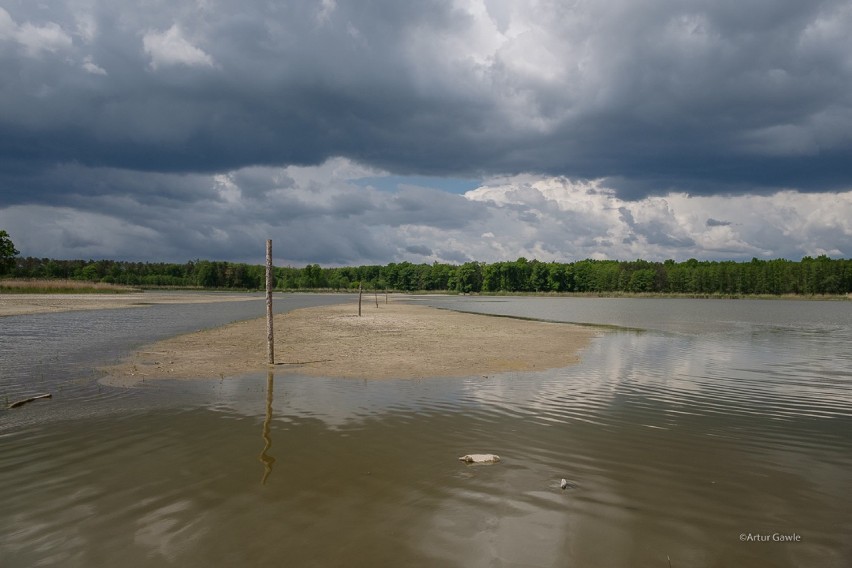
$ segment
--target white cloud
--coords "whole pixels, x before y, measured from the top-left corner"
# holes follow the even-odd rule
[[[149,55],[151,69],[156,70],[163,67],[182,65],[193,67],[214,67],[214,62],[212,57],[201,49],[193,45],[189,40],[185,38],[181,29],[178,25],[174,24],[166,32],[148,31],[143,38],[143,45],[145,53]]]
[[[811,194],[789,191],[762,196],[693,196],[677,193],[625,202],[596,182],[575,182],[562,178],[517,176],[498,180],[466,194],[468,199],[492,204],[504,210],[494,233],[505,249],[546,260],[560,260],[590,257],[626,260],[637,258],[654,259],[718,258],[781,257],[796,259],[806,255],[830,254],[848,256],[852,253],[852,192]]]
[[[85,71],[91,74],[98,75],[108,75],[107,71],[96,64],[92,61],[91,57],[86,57],[83,62],[82,67]]]
[[[431,262],[500,261],[523,257],[568,262],[582,259],[653,260],[784,258],[796,260],[805,255],[852,256],[852,192],[809,194],[789,190],[765,196],[691,196],[680,192],[634,201],[622,200],[600,180],[582,181],[526,174],[486,180],[479,188],[460,195],[422,187],[402,186],[395,191],[377,190],[363,180],[387,174],[339,157],[315,167],[251,167],[213,175],[176,176],[116,170],[57,169],[56,177],[79,179],[80,189],[99,183],[107,193],[93,196],[75,193],[77,186],[65,188],[65,207],[15,206],[0,210],[0,225],[8,230],[24,255],[76,258],[100,257],[182,261],[195,257],[259,263],[258,249],[267,237],[276,240],[276,260],[293,266],[316,262],[326,265],[385,263],[393,261]]]
[[[72,37],[54,22],[48,22],[41,25],[37,25],[27,22],[20,24],[16,23],[9,13],[0,6],[0,39],[11,40],[21,45],[29,56],[36,57],[45,52],[54,52],[71,49],[72,45]]]
[[[317,12],[317,21],[321,24],[326,23],[332,16],[337,7],[336,0],[321,0],[320,5]]]

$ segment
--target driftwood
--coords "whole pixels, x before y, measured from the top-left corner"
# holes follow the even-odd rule
[[[14,402],[9,405],[8,409],[16,408],[39,399],[52,398],[52,394],[47,393],[45,394],[35,395],[35,396],[25,399]]]

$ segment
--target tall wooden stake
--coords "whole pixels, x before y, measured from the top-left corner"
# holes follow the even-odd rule
[[[272,293],[274,282],[272,260],[272,240],[266,240],[266,301],[267,323],[267,352],[268,364],[274,365],[274,340],[273,321],[272,298]]]
[[[359,281],[359,288],[358,309],[358,316],[361,317],[362,307],[362,285]]]

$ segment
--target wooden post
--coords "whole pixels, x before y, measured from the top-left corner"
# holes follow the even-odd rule
[[[375,298],[374,298],[375,300],[376,308],[380,307],[379,306],[377,291],[374,292]]]
[[[359,281],[359,288],[358,309],[358,316],[361,317],[362,307],[362,285]]]
[[[272,293],[274,282],[272,260],[272,240],[266,240],[266,302],[267,324],[267,354],[268,364],[273,365],[275,360],[274,355],[274,338],[273,321],[272,298]]]
[[[388,291],[386,287],[385,289],[385,304],[389,303],[388,302]]]

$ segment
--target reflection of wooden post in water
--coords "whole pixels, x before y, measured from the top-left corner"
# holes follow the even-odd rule
[[[270,370],[267,375],[266,413],[262,431],[262,437],[264,441],[264,446],[259,457],[264,466],[264,473],[262,479],[262,484],[265,485],[268,478],[271,473],[275,458],[266,453],[271,447],[270,425],[272,417],[273,385],[273,374]]]
[[[267,353],[268,364],[274,365],[274,341],[272,300],[273,280],[272,253],[272,240],[266,240],[266,302],[267,324]]]

